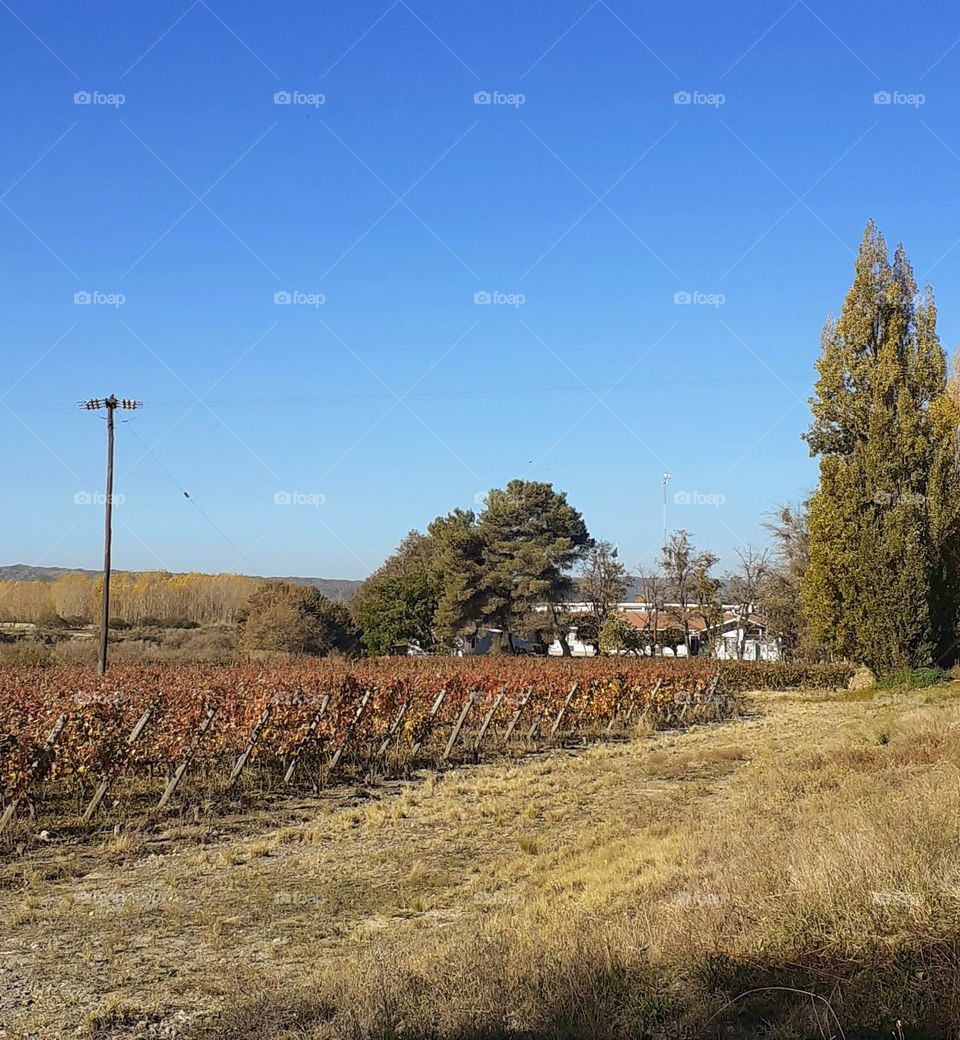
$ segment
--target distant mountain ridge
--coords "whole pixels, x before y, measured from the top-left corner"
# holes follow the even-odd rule
[[[78,574],[91,578],[97,578],[101,571],[78,568],[46,567],[38,567],[21,564],[0,566],[0,581],[37,581],[52,583],[67,575]],[[324,595],[333,600],[343,602],[347,600],[360,585],[362,581],[351,579],[334,579],[288,576],[281,578],[264,579],[259,576],[247,576],[259,580],[283,580],[316,588]],[[115,571],[115,573],[140,573],[135,571],[130,572]]]

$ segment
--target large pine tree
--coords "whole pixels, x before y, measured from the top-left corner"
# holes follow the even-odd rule
[[[514,647],[514,636],[533,627],[531,615],[543,604],[552,634],[563,641],[568,626],[563,617],[563,602],[574,586],[570,571],[592,543],[581,514],[568,503],[564,492],[555,491],[550,484],[513,479],[504,490],[492,489],[480,514],[458,510],[431,523],[429,532],[436,545],[436,558],[441,587],[435,625],[441,639],[451,642],[455,637],[492,629],[499,632],[498,649],[510,652]]]
[[[956,443],[958,409],[946,393],[946,361],[936,333],[936,307],[929,287],[919,294],[902,245],[890,261],[885,241],[871,221],[867,226],[855,267],[855,278],[837,320],[828,320],[823,330],[811,430],[805,435],[812,455],[820,456],[820,483],[809,504],[810,558],[801,590],[813,635],[838,655],[862,661],[879,672],[951,661],[955,655],[958,612],[958,508],[960,497]]]

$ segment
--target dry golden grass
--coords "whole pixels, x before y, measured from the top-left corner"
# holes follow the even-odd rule
[[[960,1028],[960,699],[949,689],[869,700],[797,696],[756,698],[755,714],[737,723],[655,735],[575,753],[557,751],[518,762],[463,769],[359,796],[306,803],[296,821],[223,834],[188,826],[165,837],[123,834],[95,848],[55,846],[1,868],[0,1036],[28,1036],[266,1038],[745,1036],[956,1036]]]

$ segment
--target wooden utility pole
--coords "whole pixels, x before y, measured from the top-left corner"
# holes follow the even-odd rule
[[[90,411],[99,411],[102,407],[107,409],[107,465],[104,532],[104,557],[102,603],[99,658],[99,674],[104,675],[107,669],[110,598],[112,524],[114,443],[115,433],[114,413],[117,408],[125,410],[134,410],[142,406],[142,402],[126,399],[118,399],[114,394],[105,399],[90,399],[81,406]]]

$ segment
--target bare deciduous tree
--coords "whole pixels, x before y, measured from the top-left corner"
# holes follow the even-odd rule
[[[745,548],[736,550],[739,561],[739,570],[730,577],[729,584],[730,593],[736,605],[738,630],[736,652],[738,660],[742,660],[751,611],[755,609],[770,572],[769,555],[767,549],[760,552],[749,545]]]

